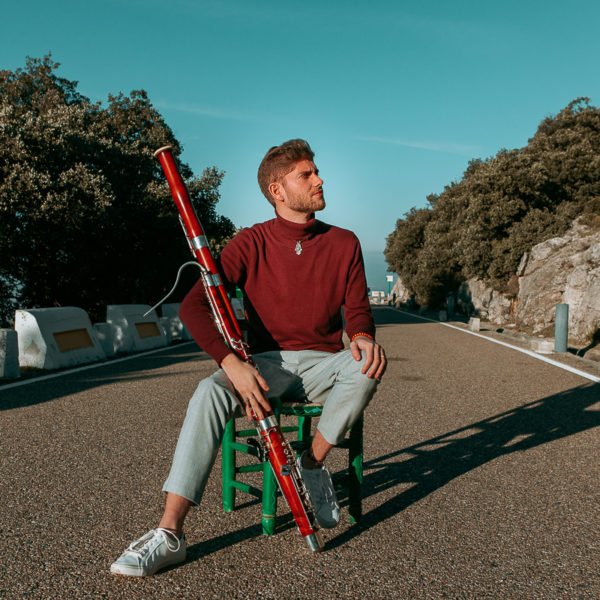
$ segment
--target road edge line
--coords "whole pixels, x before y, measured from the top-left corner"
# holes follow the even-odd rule
[[[394,308],[390,307],[385,307],[409,316],[413,317],[436,324],[442,325],[480,338],[506,347],[517,351],[572,373],[597,383],[600,383],[600,378],[570,366],[551,359],[529,350],[515,346],[506,342],[489,337],[448,323],[442,322]]]

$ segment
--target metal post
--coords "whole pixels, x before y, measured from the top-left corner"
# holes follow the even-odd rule
[[[554,352],[567,352],[568,332],[568,322],[569,304],[556,304],[555,329],[555,343]]]

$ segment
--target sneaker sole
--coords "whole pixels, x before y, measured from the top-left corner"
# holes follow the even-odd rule
[[[330,520],[319,518],[319,516],[315,514],[315,518],[317,522],[322,528],[327,529],[331,529],[336,527],[339,523],[339,516],[336,521],[335,519]]]
[[[162,564],[156,569],[150,571],[146,571],[140,567],[121,565],[115,563],[111,564],[110,573],[117,575],[122,575],[126,576],[139,577],[150,576],[163,569],[176,564],[183,563],[186,558],[186,554],[182,558],[178,558]]]

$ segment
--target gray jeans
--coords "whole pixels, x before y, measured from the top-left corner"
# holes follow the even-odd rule
[[[366,407],[375,391],[378,382],[361,373],[364,358],[359,362],[354,359],[349,350],[333,353],[306,350],[302,351],[275,351],[258,354],[253,357],[260,372],[269,384],[268,397],[284,397],[289,401],[305,401],[323,405],[323,412],[318,424],[318,429],[327,442],[334,445],[341,441],[348,430]],[[239,405],[232,386],[222,370],[218,371],[202,381],[191,398],[176,448],[170,473],[163,487],[163,492],[171,492],[186,498],[195,504],[199,504],[209,475],[217,455],[226,423],[235,415],[240,416]]]

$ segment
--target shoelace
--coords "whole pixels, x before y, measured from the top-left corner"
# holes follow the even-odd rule
[[[148,553],[153,543],[155,544],[157,536],[160,536],[161,540],[165,542],[170,551],[177,552],[181,546],[181,540],[169,530],[162,528],[158,528],[151,533],[153,534],[148,534],[142,538],[135,544],[128,548],[125,552],[142,557]],[[177,546],[174,550],[169,544],[169,537],[173,538],[177,542]]]

